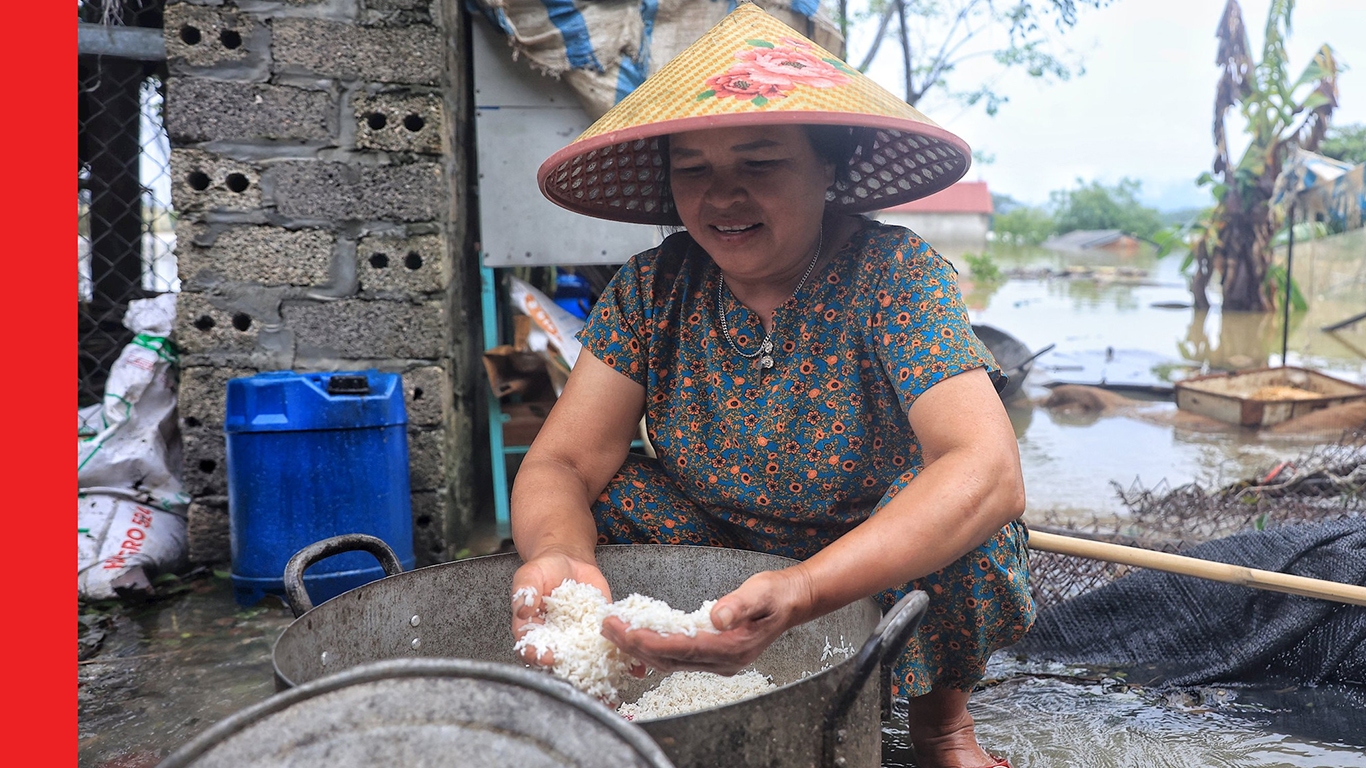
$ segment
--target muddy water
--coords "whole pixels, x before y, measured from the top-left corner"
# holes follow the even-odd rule
[[[1214,485],[1250,476],[1305,448],[1315,438],[1274,437],[1251,430],[1184,424],[1170,402],[1148,402],[1119,416],[1071,416],[1048,411],[1033,404],[1049,394],[1045,382],[1167,385],[1186,376],[1280,364],[1281,322],[1278,314],[1225,313],[1172,307],[1192,301],[1177,255],[1157,260],[1150,249],[1118,254],[1097,251],[1066,253],[1042,249],[995,246],[990,252],[999,268],[1037,274],[1045,267],[1055,275],[1015,278],[997,284],[963,283],[972,322],[997,326],[1037,350],[1051,343],[1057,346],[1037,361],[1024,389],[1031,400],[1015,400],[1010,411],[1019,439],[1030,513],[1080,519],[1123,515],[1124,509],[1112,485],[1152,487],[1162,482],[1175,486],[1193,481]],[[1366,230],[1296,247],[1294,274],[1309,302],[1309,311],[1292,313],[1288,364],[1316,368],[1347,381],[1366,384],[1366,322],[1331,335],[1318,328],[1366,309]],[[964,275],[968,272],[963,254],[945,249]],[[1067,269],[1089,268],[1088,276],[1058,277]]]
[[[1161,693],[1129,686],[1120,679],[1062,666],[1021,663],[999,657],[988,667],[988,675],[1001,681],[974,696],[970,706],[982,745],[994,754],[1007,757],[1016,768],[1265,768],[1360,768],[1366,765],[1366,737],[1356,738],[1356,744],[1286,735],[1263,725],[1274,714],[1243,700],[1239,692],[1227,689],[1203,689],[1192,695]],[[884,768],[914,765],[901,712],[884,729]]]

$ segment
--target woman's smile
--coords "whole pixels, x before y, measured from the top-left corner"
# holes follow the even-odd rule
[[[795,124],[711,129],[674,134],[670,140],[670,182],[677,210],[687,230],[734,283],[785,284],[795,280],[809,261],[819,237],[827,187],[833,182],[833,166],[817,155],[805,130]]]

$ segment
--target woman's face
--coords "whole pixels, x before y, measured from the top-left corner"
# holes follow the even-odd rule
[[[824,210],[826,189],[834,182],[834,165],[817,156],[805,131],[799,125],[710,129],[674,134],[670,137],[670,183],[678,214],[690,234],[732,279],[749,280],[789,277],[794,265],[803,269],[815,244]]]

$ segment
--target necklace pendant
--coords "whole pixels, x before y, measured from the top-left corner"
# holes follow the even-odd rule
[[[773,345],[770,338],[765,338],[762,342],[760,348],[760,353],[766,356],[771,354],[773,350]]]
[[[774,365],[774,361],[771,355],[767,354],[763,354],[759,360],[759,367],[762,369],[771,369]]]

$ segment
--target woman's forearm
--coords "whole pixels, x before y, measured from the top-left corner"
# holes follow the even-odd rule
[[[985,457],[966,450],[949,452],[935,460],[873,516],[800,565],[795,567],[810,584],[811,605],[802,608],[804,622],[854,601],[938,571],[981,544],[1023,511],[1024,494],[1018,463],[1009,456]]]
[[[511,523],[513,539],[524,562],[552,552],[559,552],[587,562],[594,562],[593,554],[597,537],[588,490],[582,476],[570,465],[552,460],[529,457],[520,467],[511,498]]]
[[[591,505],[625,460],[644,407],[644,388],[583,350],[562,393],[519,468],[511,496],[511,520],[514,542],[524,562],[545,554],[558,553],[592,564],[597,535]]]

